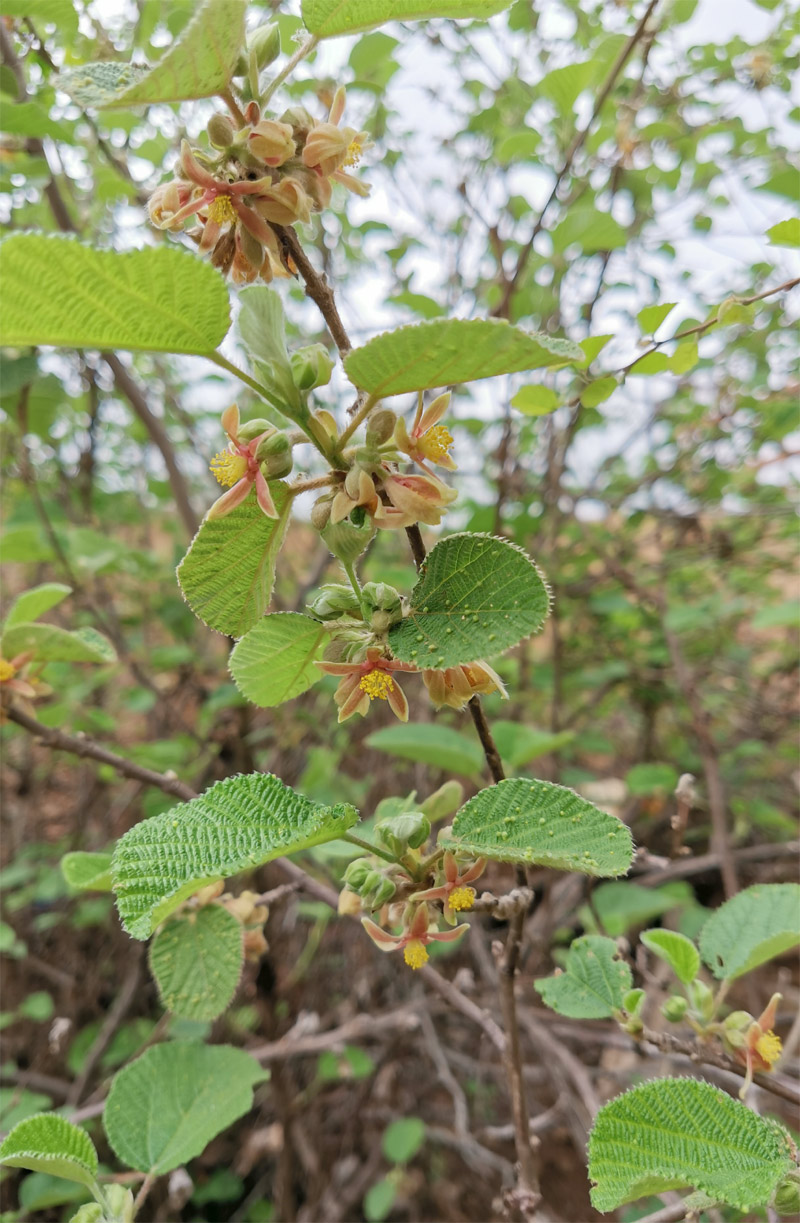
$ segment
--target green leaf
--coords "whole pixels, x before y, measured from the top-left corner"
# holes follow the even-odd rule
[[[637,320],[643,334],[649,336],[655,333],[677,303],[673,302],[653,305],[642,309],[637,315]]]
[[[411,723],[391,725],[373,733],[366,739],[367,746],[403,758],[430,765],[469,777],[478,777],[484,766],[483,751],[475,740],[456,730],[436,723]]]
[[[616,943],[611,938],[589,935],[574,940],[569,949],[564,970],[561,974],[536,980],[532,983],[546,1005],[558,1013],[573,1018],[607,1018],[622,1010],[624,996],[632,987],[631,969],[620,959]]]
[[[627,773],[625,779],[629,792],[633,795],[647,795],[655,793],[671,793],[676,787],[678,780],[678,775],[674,767],[668,764],[655,762],[646,762],[634,766]]]
[[[561,401],[556,392],[549,388],[538,384],[531,384],[520,388],[511,399],[511,405],[524,414],[530,416],[538,416],[550,413],[558,407]]]
[[[504,374],[569,363],[583,359],[582,349],[571,341],[539,333],[530,333],[503,320],[483,320],[444,319],[412,325],[379,335],[362,347],[350,352],[344,362],[346,373],[354,385],[378,397],[457,384]]]
[[[720,906],[703,926],[700,936],[700,949],[703,959],[718,979],[735,979],[800,943],[800,884],[783,883],[779,884],[758,884],[744,890]]]
[[[424,1121],[416,1117],[399,1118],[392,1122],[384,1132],[381,1143],[382,1150],[386,1158],[395,1164],[404,1164],[411,1160],[421,1147],[425,1137],[426,1128]]]
[[[321,39],[366,30],[390,21],[413,21],[441,17],[455,19],[486,19],[508,7],[510,0],[302,0],[302,19],[308,31]]]
[[[10,103],[5,103],[3,110],[3,128],[6,133],[20,136],[41,138],[50,137],[55,140],[71,141],[71,132],[69,126],[52,119],[46,110],[35,101]]]
[[[0,13],[4,16],[13,16],[30,19],[36,26],[40,24],[57,27],[61,40],[71,40],[78,33],[78,15],[72,0],[0,0]]]
[[[307,616],[292,612],[283,612],[266,616],[241,638],[230,655],[229,664],[231,674],[239,690],[248,700],[262,707],[273,707],[302,693],[323,677],[315,662],[321,658],[329,636],[326,626]]]
[[[492,733],[501,756],[513,770],[524,766],[540,756],[559,750],[573,741],[575,737],[575,731],[564,731],[555,733],[538,731],[519,722],[493,719],[491,725]]]
[[[691,900],[691,891],[681,880],[658,888],[646,888],[627,879],[623,882],[610,882],[597,887],[592,894],[593,907],[599,918],[606,933],[613,937],[626,934],[630,929],[673,909],[685,906]],[[594,928],[594,917],[587,905],[580,910],[580,918],[590,929]]]
[[[542,781],[518,778],[508,779],[481,791],[466,803],[456,815],[452,828],[453,847],[501,861],[544,865],[600,877],[622,875],[629,869],[633,855],[633,843],[629,829],[616,818],[603,812],[568,788]]]
[[[137,350],[203,355],[216,349],[229,328],[228,290],[219,272],[192,254],[164,245],[125,252],[92,248],[69,236],[16,233],[0,242],[0,264],[4,288],[4,308],[0,322],[0,343],[15,347],[49,344],[56,347]]]
[[[36,620],[43,614],[55,606],[72,593],[72,588],[60,583],[45,583],[24,592],[14,601],[5,620],[4,627],[6,631],[15,625],[21,623],[29,623]]]
[[[70,887],[80,891],[86,890],[111,892],[111,866],[112,856],[111,852],[92,852],[76,851],[65,854],[61,861],[61,870],[64,878]]]
[[[745,1212],[766,1203],[792,1161],[787,1133],[775,1122],[759,1116],[746,1106],[710,1084],[693,1079],[675,1078],[649,1081],[615,1098],[598,1112],[589,1141],[589,1177],[597,1184],[590,1194],[595,1209],[605,1212],[641,1197],[690,1186]]]
[[[237,328],[248,355],[273,407],[285,412],[287,406],[299,411],[302,404],[301,396],[294,382],[285,339],[285,320],[281,299],[277,292],[264,285],[253,285],[240,290],[239,297],[241,306],[237,322]]]
[[[551,70],[541,79],[536,88],[538,92],[548,98],[554,103],[561,114],[570,114],[579,95],[592,84],[596,76],[596,66],[592,60],[575,63]]]
[[[794,217],[778,223],[767,230],[767,236],[771,244],[780,246],[795,247],[800,247],[800,218]]]
[[[635,375],[652,375],[669,372],[671,359],[663,352],[648,352],[633,365],[629,373]]]
[[[687,984],[696,979],[700,966],[700,955],[694,943],[684,935],[674,931],[658,928],[641,932],[640,941],[651,951],[669,964],[676,976],[682,983]]]
[[[585,408],[593,408],[606,401],[619,386],[616,376],[606,376],[590,383],[580,392],[580,403]]]
[[[551,235],[555,251],[561,252],[571,245],[578,245],[586,255],[622,247],[627,244],[629,236],[626,230],[610,214],[598,211],[590,205],[579,205],[570,209],[562,221],[556,226]]]
[[[181,1017],[196,1020],[213,1020],[227,1008],[234,994],[240,978],[243,958],[243,931],[240,921],[222,905],[211,904],[177,915],[161,928],[151,943],[149,954],[149,966],[158,988],[162,1003],[166,1009]]]
[[[91,63],[61,74],[55,83],[83,107],[126,107],[210,97],[221,92],[229,84],[244,38],[245,0],[207,0],[197,10],[181,36],[148,71],[135,64]]]
[[[370,1187],[364,1197],[363,1204],[364,1214],[369,1223],[380,1223],[388,1217],[396,1196],[396,1187],[393,1180],[388,1177],[384,1177]]]
[[[699,358],[697,338],[690,338],[677,345],[675,352],[669,360],[670,368],[673,373],[680,374],[686,373],[697,365]]]
[[[111,644],[94,629],[70,631],[48,624],[19,624],[3,633],[2,646],[5,656],[11,658],[28,651],[33,651],[37,661],[58,661],[108,663],[116,660],[116,652]]]
[[[42,1113],[30,1117],[18,1123],[8,1134],[0,1147],[0,1163],[10,1167],[20,1167],[35,1171],[46,1172],[90,1187],[94,1185],[98,1169],[98,1159],[93,1143],[85,1131],[56,1114]]]
[[[223,518],[204,519],[177,571],[180,587],[186,601],[197,616],[210,628],[234,637],[241,637],[266,613],[274,584],[275,565],[289,521],[292,499],[287,486],[281,482],[272,482],[270,488],[279,519],[268,519],[259,506],[254,493]]]
[[[589,366],[613,337],[610,334],[591,337],[588,337],[579,343],[584,355],[584,359],[576,365],[578,369],[583,369]]]
[[[193,1041],[173,1041],[153,1046],[114,1076],[103,1115],[105,1132],[116,1155],[127,1167],[161,1176],[201,1154],[211,1139],[252,1108],[252,1087],[267,1077],[257,1061],[242,1050],[223,1045],[210,1046]]]
[[[427,556],[411,596],[411,606],[407,616],[389,631],[389,644],[396,658],[422,667],[447,668],[500,654],[542,627],[550,608],[549,589],[535,563],[518,546],[486,534],[469,532],[452,535],[438,542]]]
[[[117,844],[112,861],[112,877],[122,924],[132,937],[144,939],[186,898],[205,885],[286,855],[338,838],[358,821],[358,812],[346,803],[328,807],[313,803],[268,773],[226,778],[199,797],[134,826]]]

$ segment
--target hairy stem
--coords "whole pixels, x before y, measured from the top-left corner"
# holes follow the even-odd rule
[[[393,864],[397,864],[398,860],[392,853],[369,842],[358,837],[357,835],[348,832],[343,835],[342,839],[362,849],[369,854],[378,856]]]
[[[298,48],[282,69],[270,83],[261,97],[261,107],[265,107],[277,90],[293,71],[297,65],[315,49],[319,41],[318,36],[312,35],[302,44]]]

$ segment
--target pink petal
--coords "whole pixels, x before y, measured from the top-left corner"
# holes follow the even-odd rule
[[[419,906],[414,913],[410,925],[407,930],[406,941],[410,941],[414,939],[425,939],[431,922],[431,916],[427,906],[423,901]]]
[[[460,883],[465,884],[470,883],[482,875],[486,868],[488,859],[481,857],[460,877]]]
[[[207,512],[206,519],[215,519],[225,516],[245,500],[249,493],[251,486],[251,481],[245,476],[213,503]]]
[[[272,519],[277,519],[279,516],[273,501],[268,484],[262,472],[258,468],[255,478],[255,484],[258,504],[266,516]]]
[[[449,407],[451,397],[449,391],[436,397],[423,412],[414,430],[415,437],[421,436],[438,423]]]
[[[223,430],[235,445],[240,426],[240,416],[237,403],[233,403],[222,413],[221,420]]]
[[[260,217],[256,211],[235,199],[232,199],[232,204],[242,224],[265,246],[271,243],[272,231],[268,224]]]
[[[445,878],[449,884],[454,885],[458,877],[458,865],[455,857],[450,851],[446,851],[443,862]]]
[[[444,902],[447,897],[447,889],[443,886],[429,888],[424,891],[414,893],[414,899],[418,901],[433,901],[440,900]]]
[[[360,670],[359,664],[342,662],[315,661],[315,665],[328,674],[341,676],[356,673]]]
[[[409,710],[408,703],[404,693],[398,682],[394,681],[393,686],[389,691],[387,695],[388,704],[395,716],[402,722],[408,722]]]
[[[330,176],[331,180],[339,183],[353,193],[365,198],[369,196],[371,192],[371,186],[361,181],[341,170],[336,170]]]
[[[452,930],[443,932],[440,931],[434,932],[428,935],[429,940],[434,941],[453,942],[459,939],[470,928],[468,923],[465,923]]]
[[[183,140],[181,144],[180,165],[185,176],[196,184],[207,190],[211,190],[216,194],[220,189],[220,185],[208,171],[203,168],[195,158],[187,141]]]
[[[360,680],[354,688],[350,695],[339,708],[338,722],[340,723],[357,714],[364,716],[368,712],[370,704],[370,699],[367,693],[362,690],[359,685]]]
[[[329,114],[328,121],[334,125],[338,124],[344,112],[346,96],[346,92],[343,86],[339,86],[334,95]]]
[[[379,949],[386,952],[390,951],[397,950],[403,941],[403,937],[392,935],[383,930],[376,923],[365,917],[361,919],[363,928]]]

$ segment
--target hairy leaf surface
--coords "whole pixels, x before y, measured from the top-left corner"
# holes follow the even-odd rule
[[[149,964],[164,1007],[177,1016],[200,1021],[211,1021],[224,1011],[231,1001],[240,978],[243,958],[243,929],[239,920],[222,905],[210,904],[172,917],[157,933],[150,946]]]
[[[18,1123],[8,1134],[0,1147],[0,1163],[10,1167],[19,1167],[52,1174],[88,1186],[93,1185],[98,1169],[98,1158],[93,1144],[86,1131],[52,1112],[33,1115]]]
[[[302,0],[302,17],[307,29],[321,38],[354,33],[394,20],[413,21],[441,17],[456,19],[476,18],[485,19],[507,8],[510,0]]]
[[[302,693],[323,677],[316,664],[330,635],[324,624],[307,616],[292,611],[267,615],[241,638],[231,653],[229,663],[231,674],[238,688],[248,700],[262,707],[273,707]]]
[[[703,926],[700,936],[700,950],[704,960],[718,979],[732,979],[738,977],[800,943],[800,884],[782,883],[778,884],[757,884],[740,892],[718,908]]]
[[[560,1014],[574,1018],[607,1018],[623,1008],[623,996],[632,987],[632,974],[627,964],[620,959],[617,945],[612,939],[601,936],[589,935],[574,940],[570,946],[564,971],[560,974],[534,981],[534,986],[546,1005]]]

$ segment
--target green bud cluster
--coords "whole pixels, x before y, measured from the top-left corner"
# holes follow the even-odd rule
[[[365,616],[374,632],[383,633],[402,619],[402,600],[400,594],[394,587],[382,582],[371,582],[364,585],[362,592],[362,605]]]
[[[316,343],[297,350],[289,356],[293,380],[298,390],[307,391],[327,385],[330,381],[334,363],[324,345]]]
[[[360,616],[360,607],[354,591],[350,587],[345,585],[332,583],[323,586],[313,593],[307,605],[310,612],[317,618],[324,621],[337,619],[343,616]]]
[[[426,841],[430,835],[431,827],[428,817],[422,811],[413,811],[386,818],[376,823],[374,829],[375,836],[380,843],[397,857],[401,858],[411,849],[419,849]]]
[[[276,432],[262,440],[256,451],[256,457],[260,464],[262,472],[267,479],[281,479],[291,472],[293,465],[292,448],[288,436],[282,432]]]
[[[386,870],[377,868],[370,858],[359,858],[350,863],[345,872],[344,879],[346,886],[353,891],[358,893],[365,908],[373,910],[380,908],[394,897],[396,890],[396,885],[390,876],[391,867]]]
[[[661,1007],[661,1013],[668,1022],[675,1023],[679,1023],[684,1017],[687,1011],[689,1004],[687,999],[680,995],[672,995],[665,1000]]]

